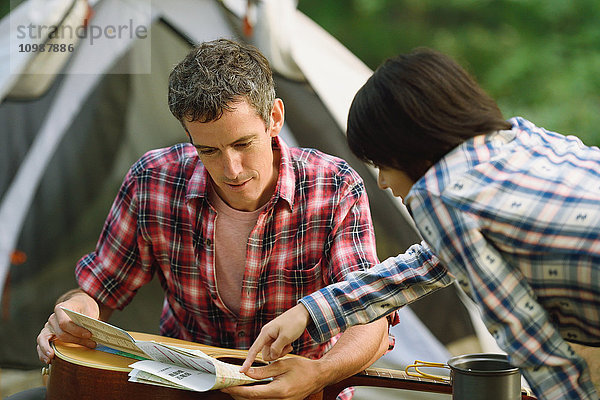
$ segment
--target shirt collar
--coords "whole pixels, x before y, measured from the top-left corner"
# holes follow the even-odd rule
[[[411,188],[405,199],[405,204],[409,205],[413,197],[415,191],[429,186],[430,191],[433,186],[437,188],[441,181],[453,179],[454,170],[456,165],[463,165],[466,163],[479,163],[481,161],[477,155],[477,149],[484,146],[491,150],[505,145],[511,142],[516,138],[518,131],[517,122],[526,121],[522,119],[518,120],[512,119],[508,121],[513,125],[511,129],[495,131],[473,137],[463,142],[446,154],[423,175]],[[490,151],[483,153],[489,155]],[[483,161],[488,161],[488,159],[484,159]]]
[[[290,209],[293,209],[293,205],[295,189],[295,176],[289,147],[279,136],[273,137],[273,149],[280,149],[280,158],[279,173],[275,192],[271,202],[275,202],[280,198],[284,199],[289,205]],[[200,160],[196,152],[196,162],[193,173],[190,179],[187,187],[186,198],[204,198],[208,199],[208,190],[210,183],[210,178],[206,169]]]
[[[273,141],[274,147],[278,147],[280,150],[280,160],[278,181],[275,192],[275,198],[281,198],[287,202],[291,210],[293,210],[294,197],[296,185],[296,183],[293,160],[292,159],[290,149],[280,136],[276,136]]]

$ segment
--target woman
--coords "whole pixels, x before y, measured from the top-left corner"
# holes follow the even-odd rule
[[[357,94],[350,109],[348,124],[348,144],[357,157],[379,169],[379,186],[403,198],[424,240],[399,256],[391,258],[367,271],[351,274],[346,281],[330,286],[300,300],[300,304],[265,326],[249,353],[248,362],[260,349],[268,359],[276,358],[289,349],[288,345],[307,328],[314,340],[323,341],[351,326],[372,321],[438,288],[449,284],[455,279],[478,305],[484,322],[513,365],[519,367],[539,399],[597,399],[586,363],[565,340],[591,346],[600,345],[600,152],[599,148],[584,146],[579,139],[545,130],[520,117],[505,121],[497,105],[464,69],[447,56],[431,50],[421,49],[385,61]]]

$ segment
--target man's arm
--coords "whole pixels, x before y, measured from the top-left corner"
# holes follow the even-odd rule
[[[87,347],[94,348],[97,344],[90,339],[91,333],[87,330],[75,324],[71,320],[61,308],[64,307],[103,321],[107,321],[114,310],[99,304],[90,296],[80,289],[74,289],[64,294],[58,299],[53,312],[44,326],[37,338],[37,350],[40,361],[48,364],[54,356],[54,352],[50,343],[55,340],[58,339],[64,342],[76,343]]]
[[[388,323],[386,317],[369,324],[354,327],[347,329],[334,346],[321,359],[315,360],[292,358],[277,361],[267,366],[250,368],[247,374],[252,377],[258,379],[273,377],[273,381],[266,385],[242,386],[222,390],[236,398],[272,398],[303,399],[309,395],[319,391],[327,386],[338,382],[363,370],[382,356],[388,349],[389,344],[388,333]],[[295,307],[304,307],[300,305]]]

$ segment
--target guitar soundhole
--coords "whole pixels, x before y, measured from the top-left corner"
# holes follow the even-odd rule
[[[225,357],[214,357],[219,360],[230,364],[239,365],[241,366],[243,364],[244,358],[240,358],[228,356],[223,356]],[[255,360],[252,365],[254,367],[266,366],[268,363],[261,361]]]

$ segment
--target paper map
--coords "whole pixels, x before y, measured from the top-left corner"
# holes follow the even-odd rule
[[[92,334],[91,339],[97,343],[114,350],[109,352],[142,360],[129,365],[133,369],[129,374],[129,381],[197,391],[204,391],[257,382],[259,382],[239,372],[239,366],[223,362],[207,355],[198,349],[192,350],[151,341],[137,341],[127,332],[117,327],[65,308],[62,308],[75,323],[89,330]]]

